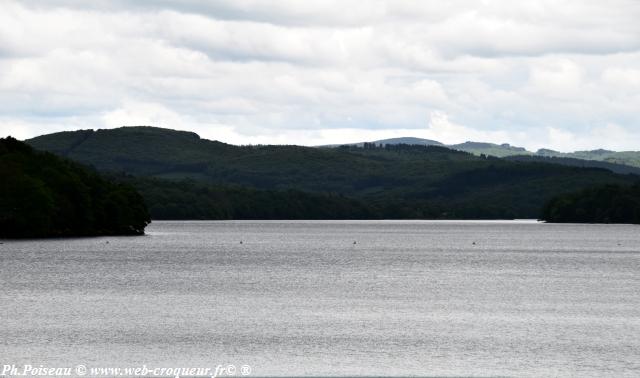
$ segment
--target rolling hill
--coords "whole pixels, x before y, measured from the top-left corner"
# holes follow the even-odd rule
[[[578,151],[566,153],[556,151],[548,149],[540,149],[534,152],[529,151],[522,147],[512,146],[506,143],[500,144],[477,142],[470,141],[458,144],[446,145],[437,141],[426,139],[408,137],[379,140],[366,143],[373,143],[379,145],[409,144],[422,145],[434,145],[441,146],[478,155],[485,155],[497,157],[524,156],[528,156],[550,158],[561,158],[603,162],[611,164],[640,168],[640,151],[624,151],[620,152],[601,149],[586,151]],[[353,146],[363,146],[365,142],[347,144]],[[586,165],[596,167],[611,167],[613,166],[593,165]],[[551,162],[562,164],[562,160],[556,160]],[[320,146],[323,147],[337,147],[341,145]],[[573,165],[577,166],[577,164],[570,164],[569,160],[564,162],[568,165]],[[621,166],[618,170],[624,170]]]
[[[531,155],[532,153],[521,147],[516,147],[505,143],[500,145],[491,143],[471,142],[466,142],[460,144],[450,145],[447,147],[457,150],[468,152],[477,155],[481,155],[481,154],[498,157],[503,157],[517,155]]]
[[[442,143],[437,141],[427,139],[412,137],[402,137],[400,138],[393,138],[371,141],[373,142],[364,142],[345,144],[338,144],[318,146],[318,147],[333,148],[343,146],[349,146],[364,147],[364,143],[371,143],[377,145],[393,145],[402,144],[415,145],[432,146],[430,145],[439,146],[446,146]]]
[[[314,194],[343,196],[366,204],[376,217],[397,218],[536,218],[545,201],[558,194],[604,183],[625,184],[637,181],[637,176],[615,174],[605,169],[574,167],[546,163],[513,161],[476,155],[435,145],[388,144],[321,148],[294,146],[236,146],[200,138],[194,133],[149,127],[127,127],[107,130],[85,130],[45,135],[26,141],[33,146],[93,166],[100,171],[132,175],[139,180],[190,180],[206,186],[221,187],[235,187],[279,192],[293,190]],[[149,185],[138,184],[141,192],[148,199]],[[148,203],[150,209],[156,204]]]

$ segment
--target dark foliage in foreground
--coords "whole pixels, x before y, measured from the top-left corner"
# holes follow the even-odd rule
[[[105,235],[128,235],[143,234],[145,227],[150,221],[149,215],[141,196],[129,185],[107,181],[94,172],[76,163],[55,156],[49,153],[37,152],[26,144],[9,137],[0,141],[0,237],[18,238]]]
[[[559,196],[548,202],[543,211],[542,219],[548,222],[565,223],[629,223],[640,224],[640,183],[632,186],[604,185]]]

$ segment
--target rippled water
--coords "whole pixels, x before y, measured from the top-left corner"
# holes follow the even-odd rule
[[[120,366],[203,367],[221,364],[250,365],[253,375],[449,375],[476,376],[640,376],[640,227],[621,225],[553,225],[530,222],[431,222],[427,221],[307,222],[259,221],[253,222],[154,222],[144,237],[116,237],[27,241],[4,241],[0,246],[0,364],[60,366]]]

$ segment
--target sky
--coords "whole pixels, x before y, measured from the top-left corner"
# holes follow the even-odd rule
[[[569,151],[588,149],[640,150],[640,0],[446,0],[208,0],[109,0],[36,0],[24,1],[0,0],[0,136],[10,135],[22,139],[59,131],[145,125],[196,131],[201,137],[236,144],[288,144],[315,145],[354,142],[406,136],[434,139],[448,144],[472,140]]]

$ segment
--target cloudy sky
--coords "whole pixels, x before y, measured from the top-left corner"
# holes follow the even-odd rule
[[[203,137],[238,144],[261,143],[315,144],[340,143],[403,136],[425,137],[452,144],[469,140],[509,143],[533,149],[547,147],[564,151],[602,147],[621,150],[640,149],[640,0],[538,0],[534,1],[432,0],[210,0],[87,1],[62,0],[0,1],[0,134],[24,138],[62,130],[110,128],[126,125],[150,125],[196,131]]]

